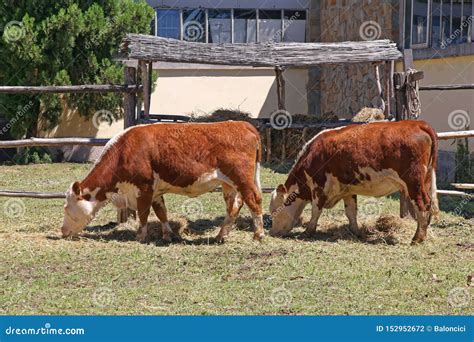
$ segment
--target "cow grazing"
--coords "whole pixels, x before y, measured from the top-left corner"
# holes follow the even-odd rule
[[[312,206],[312,216],[305,233],[309,235],[314,233],[323,208],[332,208],[342,199],[345,205],[345,211],[349,220],[351,232],[360,236],[357,221],[357,195],[380,197],[399,191],[410,199],[417,217],[418,227],[412,243],[420,243],[426,239],[427,230],[432,214],[437,215],[439,211],[436,190],[437,137],[435,131],[424,121],[401,121],[399,122],[379,122],[360,125],[353,125],[324,131],[318,134],[308,142],[300,153],[295,164],[289,174],[285,184],[280,184],[272,194],[270,209],[273,218],[270,235],[279,236],[288,234],[299,219],[304,208],[310,202]]]
[[[255,228],[254,239],[260,240],[264,236],[262,209],[261,205],[262,199],[259,178],[259,170],[261,158],[261,144],[258,131],[250,123],[229,121],[220,123],[139,125],[128,129],[114,137],[105,147],[100,158],[83,181],[73,183],[66,194],[65,215],[61,233],[66,237],[81,232],[99,210],[110,201],[118,208],[128,208],[138,211],[140,226],[137,237],[140,242],[147,238],[147,222],[152,207],[162,224],[163,240],[171,241],[172,232],[169,225],[163,194],[171,193],[195,197],[221,186],[227,209],[227,215],[218,235],[219,240],[224,240],[244,203],[248,206],[253,216]]]

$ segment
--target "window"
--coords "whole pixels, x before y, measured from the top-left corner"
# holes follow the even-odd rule
[[[282,14],[280,10],[259,10],[259,42],[282,42]]]
[[[231,17],[231,10],[220,10],[214,9],[208,11],[208,21],[209,43],[232,43]]]
[[[473,43],[473,0],[405,0],[405,48],[411,48],[425,47],[444,48],[451,44]]]
[[[284,18],[283,29],[284,27],[283,36],[283,42],[306,42],[306,11],[284,10]]]
[[[182,10],[183,20],[183,39],[187,41],[196,42],[206,42],[206,38],[207,34],[206,29],[206,14],[204,10],[200,9],[192,9],[188,10]]]
[[[180,10],[170,10],[166,9],[157,11],[156,22],[157,20],[157,35],[163,37],[169,38],[180,39]]]
[[[156,11],[156,34],[159,36],[195,42],[224,43],[238,43],[275,42],[306,42],[306,10],[254,9],[191,9],[187,8],[179,9],[158,9]]]
[[[412,18],[412,45],[419,45],[428,46],[428,31],[429,11],[430,9],[429,4],[429,0],[415,0],[413,2],[412,9],[413,13]]]
[[[234,9],[234,43],[257,43],[257,10],[248,9],[240,10],[242,9]]]

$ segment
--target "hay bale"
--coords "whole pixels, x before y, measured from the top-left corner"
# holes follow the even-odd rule
[[[373,108],[363,107],[352,119],[353,122],[368,122],[384,120],[385,118],[384,114],[382,110],[378,108]]]
[[[402,223],[400,219],[394,215],[381,215],[377,220],[375,224],[375,229],[379,232],[388,233],[400,231],[402,228]]]

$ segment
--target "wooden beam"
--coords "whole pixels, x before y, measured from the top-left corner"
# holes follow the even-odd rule
[[[132,94],[128,93],[129,94],[125,94],[123,102],[124,116],[124,129],[135,125],[136,121],[136,94]],[[124,73],[125,73],[124,77],[127,85],[136,85],[136,69],[132,67],[125,67]]]
[[[381,83],[380,72],[379,68],[380,64],[379,63],[375,63],[374,66],[375,80],[377,88],[379,98],[381,103],[379,109],[381,109],[384,113],[386,106],[383,97],[382,85]]]
[[[151,99],[153,83],[153,63],[151,60],[148,64],[148,111],[145,113],[149,113],[146,115],[150,116],[149,115],[151,104]]]
[[[16,140],[8,141],[0,141],[0,149],[5,148],[33,147],[36,146],[47,146],[51,147],[58,146],[56,147],[71,145],[99,146],[104,146],[110,139],[86,138],[31,138],[29,139]]]
[[[0,197],[24,198],[46,199],[61,199],[65,198],[65,193],[40,192],[30,192],[14,191],[10,191],[6,190],[2,191],[0,189]]]
[[[453,84],[451,85],[435,85],[421,86],[420,85],[419,90],[427,91],[431,91],[452,90],[470,90],[474,89],[474,84]]]
[[[437,136],[439,140],[457,139],[464,138],[470,138],[474,137],[474,130],[470,130],[466,131],[462,131],[448,132],[443,132],[437,133]]]
[[[112,92],[127,93],[136,93],[140,91],[140,88],[135,85],[124,85],[111,84],[107,85],[82,85],[60,86],[0,86],[0,93],[17,94],[30,94],[59,93],[108,93]]]
[[[402,59],[402,54],[398,50],[396,44],[388,40],[360,41],[329,43],[313,43],[309,42],[276,43],[270,42],[251,44],[234,44],[230,43],[220,44],[211,43],[203,44],[147,35],[133,34],[127,34],[122,42],[121,51],[130,59],[153,61],[246,66],[261,67],[306,67],[324,64],[367,63]]]
[[[455,196],[462,197],[466,197],[470,199],[470,200],[474,200],[474,194],[469,194],[464,192],[452,190],[438,190],[437,193],[439,195]]]
[[[470,184],[456,183],[452,183],[452,187],[453,186],[458,189],[473,190],[474,190],[474,184]]]

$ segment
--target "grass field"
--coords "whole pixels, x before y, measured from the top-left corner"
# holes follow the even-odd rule
[[[198,198],[199,202],[189,202],[187,198],[170,195],[165,197],[175,229],[185,229],[183,242],[164,246],[158,238],[147,244],[136,243],[134,222],[115,226],[116,211],[110,206],[103,209],[80,238],[69,240],[59,239],[63,200],[24,200],[0,198],[0,314],[276,314],[472,314],[474,287],[469,287],[468,277],[474,273],[473,206],[458,200],[442,200],[442,219],[431,228],[427,243],[419,246],[409,246],[415,230],[415,221],[403,220],[388,235],[374,230],[374,223],[379,214],[397,214],[398,202],[393,199],[360,199],[359,219],[369,234],[362,242],[349,234],[342,204],[324,213],[316,236],[310,240],[300,239],[298,235],[305,229],[299,226],[291,237],[285,239],[266,237],[262,243],[253,242],[247,208],[243,210],[237,226],[224,245],[215,244],[213,240],[225,211],[221,193],[211,193]],[[49,164],[24,166],[0,166],[0,189],[52,191],[65,191],[71,182],[84,176],[91,165],[71,164]],[[284,180],[285,175],[265,168],[262,174],[262,185],[273,186]],[[156,217],[152,216],[152,228],[157,231],[159,227]],[[264,196],[264,210],[268,208],[269,194]],[[304,212],[304,222],[309,219],[309,209]],[[187,210],[190,205],[196,210]],[[461,213],[464,217],[452,213]]]

